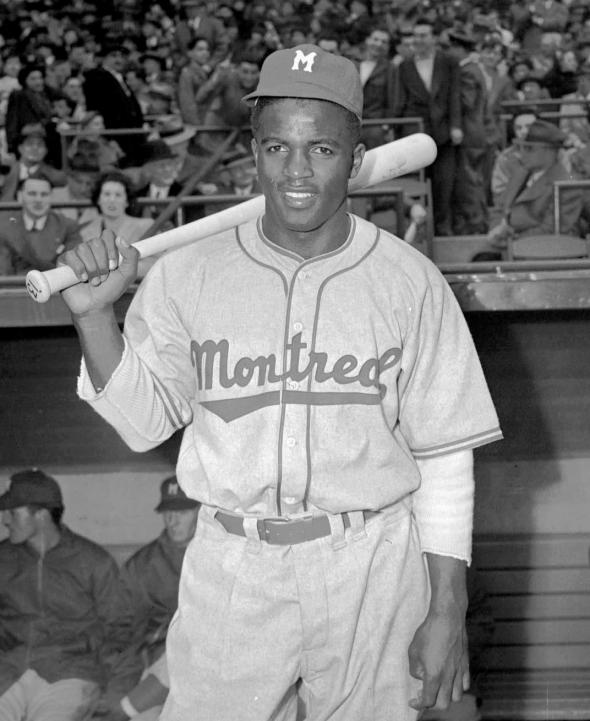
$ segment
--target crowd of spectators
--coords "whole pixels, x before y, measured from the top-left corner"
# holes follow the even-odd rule
[[[559,128],[558,176],[574,179],[590,176],[590,8],[586,0],[535,0],[530,3],[482,0],[283,0],[160,0],[6,0],[0,7],[0,201],[19,202],[23,183],[31,174],[43,176],[52,187],[51,202],[91,201],[104,173],[123,172],[130,180],[123,214],[137,237],[151,229],[149,223],[129,223],[135,214],[156,219],[163,206],[161,202],[136,214],[131,197],[174,198],[192,178],[191,195],[234,192],[224,160],[238,153],[249,155],[248,109],[240,99],[256,85],[261,63],[272,50],[309,42],[352,58],[358,65],[365,96],[363,140],[369,148],[421,128],[438,142],[438,158],[427,171],[432,186],[434,231],[439,236],[487,233],[509,217],[505,172],[521,168],[519,139],[514,132],[514,117],[524,114]],[[29,250],[39,243],[27,241],[28,259],[16,258],[21,249],[1,235],[0,274],[20,272],[25,265],[55,262],[46,252],[41,259]],[[108,227],[103,207],[62,211],[77,220],[82,239],[95,227]],[[578,189],[580,214],[564,232],[586,235],[590,204]],[[225,133],[220,126],[242,128],[232,147],[217,158]],[[192,208],[192,218],[209,211],[206,205]],[[211,157],[214,161],[208,173],[201,172]],[[534,222],[528,231],[540,232]],[[543,229],[553,218],[543,218]]]

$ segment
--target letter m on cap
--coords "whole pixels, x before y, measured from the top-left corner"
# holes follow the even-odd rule
[[[291,70],[300,70],[300,67],[303,63],[303,71],[312,73],[312,69],[317,53],[314,51],[306,55],[300,50],[296,50],[296,52]]]

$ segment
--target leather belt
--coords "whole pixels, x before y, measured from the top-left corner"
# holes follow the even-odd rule
[[[314,515],[310,515],[292,519],[284,518],[259,518],[256,524],[259,538],[267,543],[275,545],[294,545],[331,535],[331,526],[327,515]],[[235,515],[221,511],[217,511],[214,517],[228,533],[235,535],[246,537],[243,516]],[[350,519],[347,513],[343,513],[342,516],[344,528],[350,527]],[[365,520],[375,515],[374,511],[363,511]]]

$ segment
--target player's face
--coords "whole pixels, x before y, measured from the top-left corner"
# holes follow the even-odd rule
[[[265,231],[274,242],[299,248],[302,241],[308,242],[317,241],[319,236],[328,237],[330,229],[341,228],[346,212],[345,203],[349,179],[356,175],[362,162],[364,145],[356,144],[349,126],[346,111],[338,105],[322,100],[300,100],[284,98],[263,108],[253,143],[253,151],[256,159],[258,175],[266,200]]]
[[[23,506],[3,511],[2,516],[2,522],[7,527],[9,534],[9,539],[12,544],[20,544],[25,542],[34,536],[37,532],[37,524],[35,515],[27,506]]]
[[[198,514],[198,508],[194,509],[176,510],[164,511],[162,515],[166,532],[172,542],[176,545],[183,547],[187,545],[193,537],[196,529]]]

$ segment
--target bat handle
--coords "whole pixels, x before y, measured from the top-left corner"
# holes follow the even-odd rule
[[[56,293],[80,282],[72,268],[66,265],[61,265],[46,272],[36,270],[32,270],[27,273],[26,278],[26,288],[31,298],[39,303],[45,303]]]

